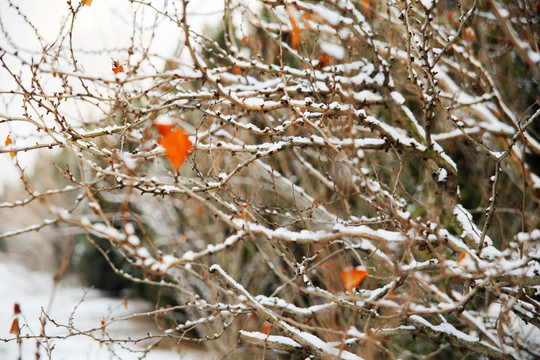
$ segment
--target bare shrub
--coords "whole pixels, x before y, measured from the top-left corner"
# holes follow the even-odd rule
[[[0,114],[2,123],[22,122],[33,129],[32,143],[22,144],[15,131],[2,151],[7,156],[40,149],[60,149],[63,158],[53,170],[63,178],[42,188],[38,176],[26,176],[24,167],[18,166],[26,198],[1,204],[2,212],[36,203],[49,214],[42,221],[0,234],[2,238],[33,236],[31,232],[52,225],[69,228],[108,241],[137,272],[129,273],[111,266],[134,282],[158,285],[172,294],[171,306],[155,310],[165,314],[161,333],[152,334],[156,345],[165,340],[207,342],[230,358],[310,356],[317,358],[414,358],[431,357],[538,358],[540,239],[538,158],[540,55],[538,48],[538,6],[529,2],[495,1],[272,1],[225,1],[222,24],[204,34],[190,30],[188,1],[130,1],[134,19],[149,13],[154,25],[135,21],[131,45],[123,49],[103,49],[100,53],[114,58],[109,76],[87,73],[77,60],[84,52],[84,45],[71,40],[73,26],[88,8],[71,0],[64,28],[54,43],[43,42],[42,53],[33,54],[4,43],[0,55],[3,76],[11,76],[0,91],[10,110]],[[151,52],[152,31],[161,23],[175,24],[183,39],[176,52],[166,59]],[[165,138],[180,128],[187,133],[193,150],[180,134],[166,143]],[[33,337],[23,333],[8,341]],[[90,334],[101,329],[79,329]]]

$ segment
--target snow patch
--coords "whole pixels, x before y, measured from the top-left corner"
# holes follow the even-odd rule
[[[322,41],[320,45],[321,50],[331,56],[337,59],[342,60],[345,56],[345,49],[340,45],[324,41]]]

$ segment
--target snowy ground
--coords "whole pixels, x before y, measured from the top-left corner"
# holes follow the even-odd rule
[[[21,334],[37,334],[41,332],[40,318],[41,308],[46,309],[49,316],[57,323],[66,324],[75,308],[74,327],[83,330],[100,327],[101,319],[106,318],[123,316],[137,312],[147,311],[152,309],[150,304],[138,299],[128,299],[126,308],[124,299],[107,297],[98,291],[86,289],[76,284],[66,284],[66,281],[61,281],[51,302],[51,296],[53,288],[53,275],[42,272],[32,271],[16,262],[6,254],[0,252],[0,339],[13,339],[14,335],[9,333],[14,317],[14,304],[19,303],[22,312],[20,316]],[[114,355],[108,347],[86,336],[79,335],[63,340],[52,340],[49,345],[54,346],[51,358],[55,360],[69,360],[73,359],[90,360],[100,360],[117,359],[128,360],[141,358],[144,344],[113,346]],[[137,317],[139,318],[115,323],[106,331],[111,336],[125,338],[141,338],[148,332],[159,333],[151,317]],[[168,360],[211,359],[212,355],[203,350],[180,347],[180,349],[154,349],[143,359],[156,360]],[[0,341],[0,360],[18,360],[19,346],[16,341],[4,342]],[[36,340],[22,340],[22,360],[36,359]],[[68,330],[58,328],[49,321],[45,328],[46,333],[56,335],[67,334]],[[44,348],[40,348],[41,360],[49,358]],[[100,337],[100,330],[93,333]]]

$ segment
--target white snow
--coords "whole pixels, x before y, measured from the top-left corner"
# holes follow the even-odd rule
[[[402,233],[379,229],[375,230],[365,225],[355,226],[346,226],[342,224],[336,224],[331,231],[326,231],[322,230],[316,231],[302,230],[298,232],[289,230],[282,227],[273,230],[261,225],[252,222],[248,222],[241,219],[232,219],[237,229],[264,234],[270,238],[303,243],[308,242],[320,242],[333,240],[345,236],[349,236],[367,239],[383,239],[386,241],[392,241],[401,242],[407,239]]]
[[[354,92],[353,94],[354,99],[361,102],[364,101],[380,101],[382,100],[382,96],[373,92],[374,91],[367,90],[363,90],[359,92]]]
[[[458,264],[460,266],[470,272],[475,272],[478,270],[477,265],[473,258],[469,253],[465,253],[465,254],[461,259]]]
[[[135,247],[139,246],[141,244],[140,239],[135,235],[133,234],[128,236],[127,240],[129,244]]]
[[[178,260],[175,256],[171,255],[164,255],[162,259],[161,260],[160,269],[162,272],[166,272],[172,265],[178,261]]]
[[[255,332],[240,330],[240,334],[244,335],[244,336],[258,339],[266,341],[270,343],[278,343],[297,348],[303,347],[295,341],[287,337],[283,336],[270,335],[259,332]]]
[[[392,91],[390,94],[393,99],[397,104],[402,105],[405,103],[405,99],[402,95],[402,94],[396,91]]]
[[[13,339],[15,335],[9,334],[10,325],[14,318],[13,310],[15,302],[20,305],[22,313],[19,317],[22,335],[31,334],[38,335],[41,331],[40,316],[42,307],[56,323],[67,325],[71,314],[74,310],[73,323],[79,330],[100,329],[102,318],[107,323],[113,318],[118,318],[153,310],[153,305],[137,298],[114,298],[105,296],[97,290],[86,289],[76,283],[75,279],[67,279],[60,282],[54,294],[53,289],[53,274],[41,271],[33,271],[20,264],[16,259],[0,253],[0,307],[0,339]],[[77,335],[62,339],[50,339],[50,345],[55,347],[52,351],[52,359],[57,360],[83,359],[88,360],[112,360],[111,348],[122,360],[138,360],[149,342],[142,342],[138,344],[125,343],[108,346],[83,335]],[[106,332],[114,338],[144,338],[148,332],[159,335],[160,331],[153,322],[152,317],[141,316],[131,320],[119,320],[106,327]],[[215,354],[205,350],[192,348],[166,349],[153,349],[144,359],[149,360],[184,360],[213,359],[220,358]],[[16,359],[19,355],[19,345],[14,340],[0,345],[0,359]],[[23,340],[21,346],[22,359],[35,359],[36,340]],[[52,322],[48,321],[45,330],[48,335],[68,335],[68,329],[55,327]],[[42,346],[40,348],[41,359],[48,358]],[[101,330],[96,330],[92,334],[99,339],[102,335]]]
[[[432,8],[433,4],[433,0],[420,0],[421,3],[425,9],[430,10]]]
[[[317,312],[328,308],[336,306],[336,304],[332,302],[323,304],[315,305],[311,306],[307,308],[303,308],[299,307],[280,298],[274,297],[267,297],[263,295],[257,295],[255,298],[259,303],[267,307],[276,307],[292,313],[305,315],[306,316],[312,316]]]
[[[141,247],[137,248],[137,256],[141,258],[142,259],[146,259],[151,258],[151,256],[148,250],[144,247]]]
[[[325,19],[330,25],[338,25],[341,20],[343,17],[338,12],[334,11],[333,11],[322,5],[315,5],[314,7],[313,5],[313,10],[319,15]]]
[[[481,231],[476,225],[473,221],[472,215],[461,205],[457,204],[453,212],[456,218],[461,225],[463,229],[463,236],[467,235],[472,237],[477,244],[479,244],[481,239]],[[487,242],[487,245],[492,245],[492,241],[488,236],[484,236],[484,242]]]
[[[536,189],[540,189],[540,177],[535,174],[531,172],[531,179],[533,182],[533,188]]]
[[[193,251],[189,250],[190,251],[187,251],[183,254],[182,259],[189,261],[192,261],[194,259],[194,255],[195,255]]]
[[[532,62],[536,63],[540,63],[540,52],[537,52],[529,48],[528,55]]]
[[[170,116],[162,114],[161,114],[154,120],[154,124],[159,125],[173,125],[176,123]]]
[[[440,167],[438,177],[438,183],[445,182],[448,180],[448,175],[446,169]]]
[[[474,337],[464,333],[458,330],[452,325],[448,323],[442,323],[438,325],[434,325],[429,322],[420,316],[416,315],[411,315],[410,318],[438,332],[446,333],[452,335],[461,339],[465,341],[471,342],[475,342],[479,341],[479,337]]]
[[[510,16],[510,14],[508,10],[501,8],[498,9],[500,14],[502,18],[509,18]]]
[[[322,340],[313,334],[302,331],[284,322],[280,322],[284,327],[291,332],[300,337],[306,342],[321,350],[327,354],[333,356],[343,359],[348,360],[362,360],[362,358],[356,355],[345,350],[341,350],[334,347],[329,343]]]
[[[345,49],[340,45],[324,41],[320,42],[320,47],[323,52],[335,58],[340,60],[344,58],[345,54]]]
[[[90,230],[97,235],[103,237],[105,237],[116,240],[123,240],[126,238],[125,234],[124,234],[120,232],[116,229],[112,227],[110,227],[102,223],[95,223]]]

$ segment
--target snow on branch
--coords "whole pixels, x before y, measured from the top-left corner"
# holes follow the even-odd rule
[[[540,262],[540,190],[538,120],[540,116],[537,33],[540,26],[529,4],[490,0],[487,7],[472,0],[460,0],[457,7],[443,1],[228,1],[208,12],[197,1],[118,1],[106,8],[91,1],[63,3],[61,32],[51,35],[34,20],[34,8],[8,0],[6,11],[31,29],[29,40],[21,44],[17,30],[6,22],[0,42],[0,159],[10,179],[0,194],[0,249],[51,264],[64,263],[64,270],[75,272],[91,286],[118,294],[136,294],[151,300],[154,310],[136,315],[154,317],[159,331],[128,343],[149,342],[144,354],[189,340],[233,358],[258,358],[283,353],[320,358],[473,357],[538,359]],[[118,34],[103,41],[92,28],[94,43],[82,43],[80,33],[96,13],[118,21]],[[108,320],[86,331],[71,324],[64,329],[115,345],[108,332],[113,323],[129,321],[130,315]],[[33,339],[52,352],[50,326],[63,323],[51,317],[36,333],[0,339],[9,343]],[[171,38],[177,49],[164,46]],[[208,25],[205,17],[216,16]]]

